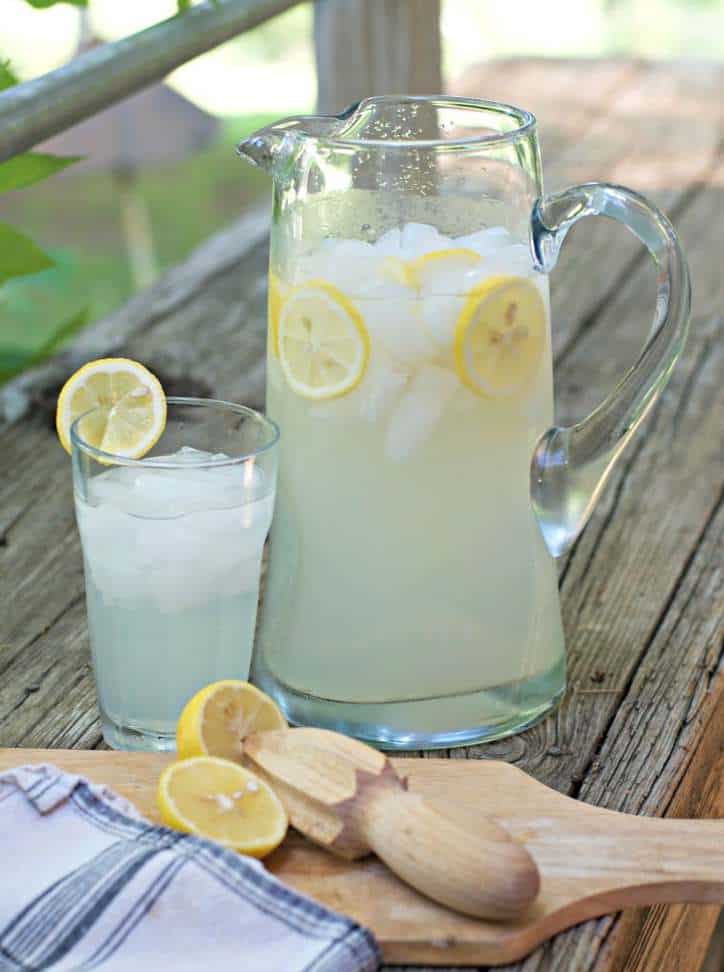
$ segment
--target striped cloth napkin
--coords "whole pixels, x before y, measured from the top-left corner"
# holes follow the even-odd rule
[[[285,886],[266,871],[262,864],[207,841],[147,823],[127,801],[111,791],[49,765],[27,766],[0,774],[0,972],[27,970],[130,972],[213,972],[232,969],[261,972],[371,972],[379,968],[380,952],[370,932]]]

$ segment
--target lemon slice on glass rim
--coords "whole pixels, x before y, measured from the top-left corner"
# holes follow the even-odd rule
[[[234,762],[211,756],[200,756],[175,762],[168,766],[160,776],[157,792],[157,802],[162,820],[168,827],[218,842],[224,846],[257,858],[264,857],[276,848],[285,837],[288,827],[287,814],[279,798],[264,780]]]
[[[348,297],[332,284],[321,279],[305,283],[294,289],[287,298],[279,316],[278,339],[280,365],[290,387],[302,397],[315,400],[335,398],[349,393],[361,382],[368,364],[370,349],[370,340],[362,315]]]
[[[510,396],[524,388],[538,370],[547,343],[547,315],[544,300],[536,284],[529,278],[511,275],[497,275],[487,279],[469,292],[464,308],[456,324],[454,340],[455,369],[463,383],[476,393],[492,397]]]
[[[243,741],[246,736],[256,732],[289,728],[286,719],[272,699],[249,682],[237,680],[223,680],[211,684],[197,692],[186,705],[177,723],[176,736],[177,755],[181,759],[203,755],[209,755],[240,761],[243,753]]]
[[[67,452],[71,452],[70,429],[76,419],[92,411],[83,422],[82,438],[90,445],[104,452],[128,458],[140,458],[150,450],[163,433],[166,422],[166,396],[158,379],[144,366],[130,359],[122,358],[105,358],[88,362],[68,379],[59,394],[56,412],[56,430],[61,443]]]

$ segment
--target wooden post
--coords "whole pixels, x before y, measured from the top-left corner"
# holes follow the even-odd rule
[[[315,7],[315,41],[318,81],[318,110],[322,113],[335,113],[366,96],[386,94],[438,94],[442,92],[440,27],[440,0],[317,0]]]

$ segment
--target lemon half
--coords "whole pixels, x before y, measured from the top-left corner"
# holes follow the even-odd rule
[[[56,412],[56,430],[61,443],[67,452],[71,452],[70,429],[73,422],[84,413],[95,410],[83,423],[82,436],[88,444],[103,451],[128,458],[140,458],[150,450],[162,435],[166,422],[166,397],[159,381],[148,369],[133,360],[122,358],[106,358],[90,361],[73,374],[64,385],[59,395]]]
[[[475,392],[493,397],[512,395],[526,385],[538,370],[547,341],[547,315],[543,297],[533,281],[527,278],[509,275],[499,275],[487,279],[469,293],[463,310],[456,325],[454,344],[455,367],[461,380]]]
[[[324,281],[318,280],[300,286],[291,293],[285,302],[279,318],[278,343],[281,368],[290,386],[297,394],[310,399],[328,399],[348,394],[361,382],[367,367],[370,347],[369,336],[362,317],[356,307],[338,288]]]
[[[209,756],[202,756],[175,762],[166,768],[160,778],[157,791],[157,802],[162,820],[169,827],[212,840],[245,854],[259,858],[266,856],[282,842],[288,827],[288,818],[282,803],[265,781],[237,764],[227,760]]]
[[[177,755],[181,759],[203,755],[209,755],[240,761],[243,753],[243,740],[249,734],[260,731],[286,729],[288,725],[282,713],[272,699],[247,681],[223,680],[209,685],[201,690],[187,703],[177,723],[176,738]]]

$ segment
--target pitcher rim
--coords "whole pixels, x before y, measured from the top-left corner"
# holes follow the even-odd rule
[[[434,95],[382,95],[368,97],[353,103],[338,114],[290,116],[268,127],[283,129],[284,124],[294,121],[301,122],[306,119],[318,121],[322,118],[344,121],[368,105],[391,103],[409,103],[432,104],[441,107],[489,111],[504,115],[516,122],[516,126],[509,131],[445,139],[348,138],[331,135],[310,133],[298,128],[293,131],[294,136],[336,147],[367,148],[384,148],[431,149],[443,151],[468,147],[491,146],[515,142],[535,134],[538,121],[532,112],[509,103],[499,101],[438,94]]]

